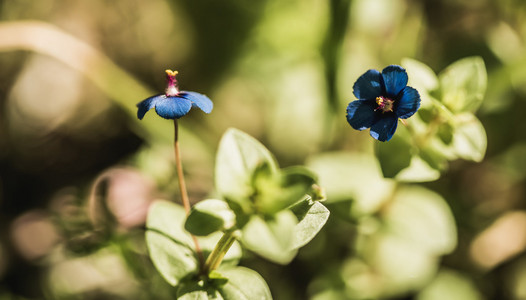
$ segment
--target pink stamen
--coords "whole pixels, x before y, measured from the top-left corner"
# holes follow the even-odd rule
[[[176,76],[178,73],[178,71],[174,71],[167,69],[169,70],[165,70],[165,71],[167,78],[167,86],[165,90],[165,95],[168,97],[178,96],[179,95],[179,91],[177,85],[177,81]]]
[[[394,100],[381,96],[377,97],[376,98],[376,102],[378,105],[378,106],[375,110],[375,111],[380,110],[383,112],[381,113],[390,112],[388,111],[392,112],[393,110],[393,106]]]

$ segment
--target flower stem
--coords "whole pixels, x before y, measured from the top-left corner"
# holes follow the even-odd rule
[[[205,272],[208,273],[212,271],[217,269],[221,263],[224,257],[236,239],[238,235],[235,231],[226,231],[218,242],[210,255],[209,255],[205,264]]]
[[[179,144],[178,139],[178,126],[177,119],[174,119],[174,146],[176,165],[177,172],[179,185],[183,206],[187,216],[189,213],[191,208],[189,199],[184,178],[184,175],[182,167],[181,157]],[[204,257],[198,241],[196,237],[192,235],[193,243],[194,241],[195,248],[199,261],[202,270],[204,266]]]

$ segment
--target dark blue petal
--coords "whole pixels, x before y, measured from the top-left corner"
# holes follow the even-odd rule
[[[381,96],[383,92],[382,87],[382,81],[380,72],[376,70],[371,69],[366,72],[357,79],[353,86],[353,94],[359,99],[374,99],[379,96]]]
[[[411,87],[405,87],[402,92],[402,97],[398,100],[398,104],[395,108],[395,112],[399,118],[404,119],[411,117],[420,107],[420,96],[417,90]]]
[[[155,109],[158,115],[166,119],[177,119],[187,114],[190,110],[192,106],[192,102],[186,99],[178,97],[180,96],[167,97],[163,95],[160,99],[156,101],[155,105]]]
[[[199,108],[206,113],[210,113],[211,112],[213,108],[213,104],[211,100],[206,96],[202,94],[194,92],[188,91],[184,91],[179,94],[179,98],[180,97],[190,100],[192,102],[192,106],[198,107]]]
[[[374,138],[382,142],[389,141],[395,133],[397,126],[398,119],[396,115],[392,113],[385,115],[376,122],[371,126],[370,135]]]
[[[386,96],[391,97],[396,97],[404,88],[407,84],[408,80],[408,76],[406,72],[402,67],[395,65],[391,65],[382,70],[382,75],[386,90]]]
[[[375,101],[365,100],[357,100],[350,103],[347,108],[347,121],[354,129],[359,130],[363,130],[369,128],[376,120],[378,114],[374,110],[376,106]]]
[[[165,95],[161,94],[159,95],[153,96],[146,99],[137,104],[138,109],[137,113],[137,117],[141,120],[142,120],[145,114],[152,108],[156,105],[157,101],[161,99]]]

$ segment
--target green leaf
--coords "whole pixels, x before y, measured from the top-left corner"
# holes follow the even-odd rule
[[[439,125],[437,135],[440,139],[445,145],[449,145],[453,140],[453,135],[454,129],[453,127],[450,123],[446,122]]]
[[[293,247],[294,229],[298,222],[295,215],[289,210],[283,210],[275,215],[273,219],[265,220],[261,217],[257,215],[253,215],[242,230],[242,235],[241,242],[250,250],[267,259],[280,264],[287,264],[293,259],[297,252]]]
[[[452,146],[456,154],[461,158],[478,162],[482,161],[486,152],[487,144],[487,138],[485,130],[480,121],[472,114],[463,114],[456,116],[455,128],[453,136],[453,142]]]
[[[411,159],[410,165],[406,168],[400,171],[395,178],[399,181],[408,182],[427,182],[437,180],[440,176],[440,171],[437,169],[432,167],[423,159],[417,155],[413,155]]]
[[[197,236],[205,236],[217,231],[223,231],[232,228],[235,224],[235,220],[236,216],[225,201],[213,199],[208,199],[199,202],[193,206],[189,214],[185,223],[185,229]]]
[[[439,78],[441,89],[442,102],[454,113],[467,112],[475,112],[482,103],[487,84],[487,72],[482,57],[470,57],[459,60],[447,67],[444,71],[440,73]]]
[[[419,61],[412,59],[408,58],[404,58],[401,62],[402,66],[406,69],[409,79],[409,85],[415,88],[420,91],[423,90],[432,91],[438,88],[439,83],[436,75],[432,69],[425,64]]]
[[[186,214],[182,206],[163,200],[158,200],[151,205],[148,212],[147,223],[147,229],[156,231],[164,234],[181,244],[191,248],[193,247],[193,242],[191,237],[184,229],[184,223],[186,219]]]
[[[399,237],[412,244],[412,247],[416,247],[434,255],[441,255],[449,253],[456,247],[456,228],[454,218],[449,207],[443,198],[438,194],[422,187],[414,186],[406,186],[399,189],[395,195],[392,203],[384,214],[385,222],[389,232]]]
[[[284,169],[280,172],[273,176],[267,172],[258,172],[258,178],[254,182],[254,188],[256,192],[254,196],[254,201],[259,212],[271,215],[297,202],[303,198],[312,190],[312,186],[315,182],[315,175],[306,168],[299,166]]]
[[[170,202],[161,200],[155,202],[151,205],[148,213],[146,237],[146,241],[150,256],[156,268],[167,282],[175,286],[184,277],[192,273],[198,272],[198,265],[194,245],[191,235],[183,229],[186,216],[184,209],[180,206]],[[211,252],[222,235],[219,231],[206,237],[198,238],[199,243],[205,257]],[[242,251],[239,243],[235,242],[226,254],[222,263],[227,265],[237,264],[242,255]]]
[[[211,299],[218,300],[250,300],[254,299],[271,300],[272,298],[269,288],[263,278],[256,272],[250,269],[242,267],[230,267],[222,268],[213,272],[208,280],[190,281],[180,284],[177,291],[177,299],[190,300],[207,300]]]
[[[248,197],[252,192],[252,188],[251,183],[254,171],[262,164],[267,164],[271,173],[276,173],[278,168],[277,164],[272,154],[260,143],[255,139],[243,132],[236,129],[229,129],[223,136],[220,142],[216,160],[215,177],[215,186],[220,195],[230,200],[240,202],[240,205],[249,200]]]
[[[150,256],[156,268],[167,282],[174,286],[178,284],[179,280],[191,273],[196,271],[198,264],[194,252],[191,238],[183,229],[183,223],[185,219],[185,213],[182,207],[166,201],[156,201],[150,207],[148,214],[147,222],[146,241]]]
[[[177,300],[207,300],[211,299],[218,300],[222,300],[224,299],[217,288],[212,284],[207,283],[203,281],[191,281],[182,283],[178,286],[177,293]]]
[[[378,161],[374,155],[360,153],[338,152],[329,152],[310,157],[306,165],[318,174],[320,185],[326,189],[327,199],[326,203],[331,204],[338,202],[353,200],[351,207],[351,214],[358,216],[375,212],[390,195],[393,187],[393,182],[383,178]]]
[[[146,241],[150,256],[156,268],[167,282],[173,286],[176,286],[180,280],[198,269],[198,264],[194,254],[193,250],[186,246],[181,244],[167,236],[156,231],[148,230],[146,233]]]
[[[291,209],[300,222],[295,226],[292,247],[292,249],[297,249],[304,246],[312,240],[323,227],[329,218],[330,212],[324,205],[317,201],[311,201],[308,197],[306,199],[294,205]]]
[[[377,144],[376,151],[382,170],[383,175],[388,178],[393,178],[404,169],[410,166],[412,156],[411,149],[412,147],[407,137],[402,134],[407,131],[405,128],[401,127],[389,142]]]
[[[224,300],[250,300],[255,299],[268,300],[272,299],[270,291],[264,279],[256,272],[250,269],[242,267],[231,268],[219,269],[218,272],[225,277],[228,278],[228,282],[218,289]]]
[[[417,295],[416,300],[440,300],[444,299],[453,300],[483,300],[485,298],[477,288],[476,284],[468,277],[452,270],[441,270],[432,282],[428,285]]]

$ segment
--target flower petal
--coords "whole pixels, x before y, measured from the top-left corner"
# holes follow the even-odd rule
[[[183,91],[179,93],[179,97],[181,97],[187,99],[191,101],[193,106],[200,108],[203,112],[208,113],[212,112],[213,106],[213,102],[206,96],[202,94],[195,92],[187,91]]]
[[[396,97],[404,88],[407,84],[408,80],[408,76],[406,72],[402,67],[395,65],[390,65],[382,70],[382,75],[386,90],[387,97]]]
[[[405,87],[402,92],[402,97],[398,100],[398,104],[395,108],[395,112],[398,117],[402,119],[405,119],[410,117],[419,109],[420,105],[420,96],[417,90],[411,87]]]
[[[357,79],[353,86],[353,94],[359,99],[374,99],[379,96],[381,96],[383,92],[382,87],[382,80],[380,72],[376,70],[371,69],[366,72]]]
[[[376,105],[373,101],[367,100],[357,100],[350,103],[347,108],[347,121],[354,129],[359,130],[363,130],[369,128],[377,119],[377,114],[374,110]]]
[[[370,130],[370,134],[373,138],[383,142],[390,140],[396,131],[398,119],[396,115],[392,113],[385,115],[372,125]]]
[[[192,104],[189,100],[182,98],[178,96],[168,97],[163,95],[156,101],[155,108],[158,115],[166,119],[177,119],[185,115],[191,110]]]
[[[138,109],[137,113],[137,117],[141,120],[142,120],[145,114],[152,108],[156,105],[157,101],[161,99],[161,98],[165,95],[161,94],[159,95],[153,96],[146,99],[137,104]]]

